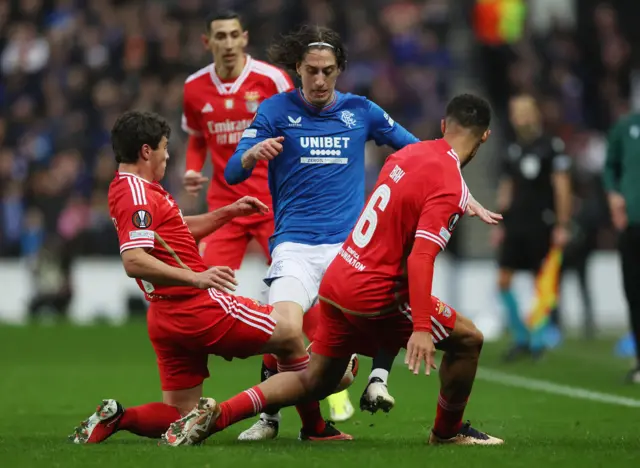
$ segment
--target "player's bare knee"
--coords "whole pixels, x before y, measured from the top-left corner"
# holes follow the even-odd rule
[[[299,329],[302,334],[303,311],[300,305],[293,302],[287,301],[285,302],[278,302],[272,305],[274,308],[271,314],[278,324],[283,322],[294,329]]]
[[[469,322],[465,327],[463,334],[461,335],[460,344],[462,349],[467,353],[478,357],[483,347],[484,337],[482,333],[473,323],[469,321]]]
[[[306,353],[301,329],[285,320],[277,322],[276,328],[272,337],[272,341],[269,352],[276,354],[280,358],[298,357]]]

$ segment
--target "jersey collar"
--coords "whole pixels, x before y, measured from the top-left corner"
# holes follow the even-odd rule
[[[334,107],[337,102],[337,91],[334,90],[334,95],[332,100],[323,107],[319,108],[308,101],[304,95],[302,88],[298,88],[297,93],[300,99],[305,105],[306,107],[311,109],[315,111],[322,112],[326,111]]]
[[[120,178],[125,177],[133,177],[138,179],[148,184],[152,184],[153,186],[153,183],[148,181],[145,179],[135,174],[126,172],[122,172],[116,171],[116,175]]]
[[[449,144],[444,138],[440,138],[440,139],[435,140],[436,144],[438,145],[439,149],[446,153],[449,157],[453,158],[456,162],[456,163],[460,164],[459,156],[457,154]]]
[[[229,95],[237,93],[239,89],[249,75],[251,71],[253,59],[249,54],[245,54],[245,65],[241,73],[235,81],[231,83],[223,83],[220,79],[215,70],[215,62],[210,65],[210,75],[213,83],[221,95]]]

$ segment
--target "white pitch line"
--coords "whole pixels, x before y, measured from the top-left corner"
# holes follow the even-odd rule
[[[548,381],[520,376],[495,370],[484,368],[478,368],[477,379],[512,387],[525,389],[535,391],[540,391],[552,394],[565,396],[574,399],[580,399],[603,403],[635,408],[640,408],[640,400],[621,396],[593,391],[578,387],[563,385]]]

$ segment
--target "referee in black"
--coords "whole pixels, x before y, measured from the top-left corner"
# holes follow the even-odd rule
[[[544,132],[541,113],[534,97],[527,94],[513,96],[509,102],[509,119],[514,132],[514,137],[502,162],[502,172],[498,190],[498,209],[504,216],[504,223],[492,232],[494,246],[499,248],[499,270],[498,285],[502,302],[507,313],[507,321],[512,343],[503,359],[509,361],[528,356],[538,359],[544,352],[544,329],[532,334],[522,319],[518,301],[511,288],[512,278],[515,271],[522,270],[537,274],[552,245],[564,248],[569,241],[572,199],[570,169],[572,160],[566,155],[563,141]]]
[[[613,126],[609,133],[607,157],[603,174],[603,182],[608,195],[609,207],[613,225],[620,233],[619,241],[624,289],[629,309],[630,322],[636,346],[636,364],[627,377],[628,382],[640,385],[640,113],[633,113],[624,117]]]

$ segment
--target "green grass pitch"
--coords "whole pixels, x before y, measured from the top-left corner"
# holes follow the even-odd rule
[[[486,344],[480,364],[485,371],[476,383],[466,415],[478,428],[506,439],[504,447],[431,447],[425,444],[427,432],[434,418],[438,385],[437,376],[411,376],[399,357],[391,375],[390,388],[398,404],[390,414],[371,415],[358,412],[351,420],[338,426],[356,437],[354,442],[318,444],[297,442],[299,423],[295,410],[285,409],[280,440],[254,444],[239,444],[234,438],[253,421],[243,422],[210,439],[203,447],[161,448],[153,441],[121,432],[102,445],[75,446],[65,439],[75,425],[90,414],[102,398],[116,398],[127,407],[161,399],[154,355],[143,324],[135,323],[122,327],[0,327],[0,466],[5,468],[38,466],[67,468],[78,467],[265,467],[269,466],[305,468],[320,467],[443,467],[448,466],[525,467],[640,466],[640,386],[625,386],[620,382],[629,364],[612,356],[612,341],[569,342],[541,362],[506,366],[499,363],[500,344]],[[259,373],[259,358],[229,363],[213,356],[210,361],[211,378],[205,383],[206,394],[223,400],[255,383]],[[359,377],[351,389],[353,402],[357,403],[369,371],[370,361],[362,358]],[[550,391],[510,385],[504,376],[533,378]],[[578,388],[613,396],[614,402],[594,401],[593,393],[579,393]],[[572,386],[564,395],[558,394],[559,385]]]

